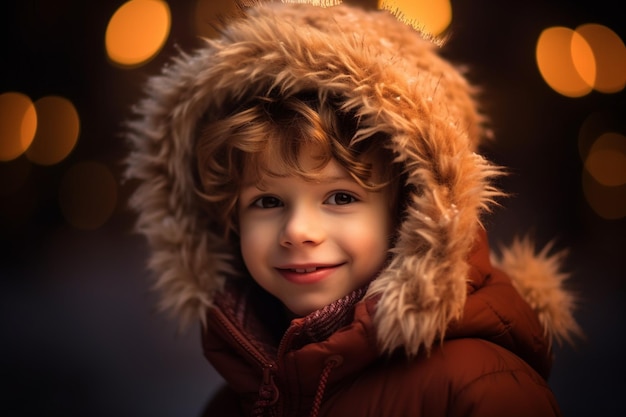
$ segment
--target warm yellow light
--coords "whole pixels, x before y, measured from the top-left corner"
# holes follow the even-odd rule
[[[586,24],[578,27],[576,31],[590,46],[593,52],[597,74],[592,85],[597,91],[605,93],[613,93],[621,91],[626,86],[626,48],[623,41],[617,34],[607,27],[599,24]]]
[[[18,157],[26,151],[33,141],[37,127],[37,116],[35,108],[29,97],[19,92],[7,92],[0,95],[0,161],[9,161]]]
[[[573,30],[563,27],[552,27],[544,30],[540,35],[536,47],[536,59],[539,70],[545,82],[554,90],[560,94],[570,97],[579,97],[588,94],[592,89],[591,85],[582,78],[578,71],[572,55],[575,49],[577,63],[583,70],[586,77],[590,77],[595,71],[588,68],[589,63],[583,64],[582,60],[593,60],[593,54],[588,54],[590,50],[583,46],[585,41],[580,37],[575,37]]]
[[[106,30],[105,41],[106,50],[111,61],[123,66],[135,66],[145,63],[158,53],[166,41],[171,25],[170,9],[166,2],[159,0],[130,0],[118,8],[111,18]]]
[[[34,104],[37,114],[38,123],[36,133],[31,145],[26,152],[28,159],[34,163],[42,165],[52,165],[59,162],[69,155],[76,144],[78,138],[80,127],[79,117],[75,108],[71,102],[63,97],[55,96],[48,96],[37,100]]]
[[[583,162],[586,160],[593,145],[600,136],[607,132],[622,131],[622,123],[620,115],[604,111],[596,111],[587,116],[581,125],[578,135],[578,146],[580,158]]]
[[[572,34],[570,49],[572,62],[577,73],[587,86],[593,88],[596,80],[596,63],[592,49],[584,37],[577,32],[575,30]]]
[[[599,137],[592,146],[585,162],[585,167],[594,178],[601,184],[607,186],[617,186],[626,184],[626,136],[613,132],[608,132]]]
[[[108,167],[102,163],[89,161],[76,164],[67,171],[62,180],[59,192],[59,203],[63,214],[70,225],[82,230],[93,230],[102,226],[111,216],[116,206],[117,200],[117,182]]]
[[[615,132],[606,132],[596,139],[590,148],[585,161],[582,180],[582,184],[585,197],[591,208],[601,217],[607,219],[619,219],[626,216],[626,136]]]
[[[428,33],[436,36],[441,34],[447,29],[451,22],[452,18],[452,8],[449,0],[379,0],[378,4],[379,8],[389,10],[394,13],[399,12],[400,17],[408,23]]]

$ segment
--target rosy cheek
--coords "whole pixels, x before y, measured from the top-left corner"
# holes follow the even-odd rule
[[[254,226],[249,222],[242,222],[240,230],[240,240],[241,250],[244,261],[249,267],[258,265],[258,260],[265,254],[266,254],[271,243],[271,234],[267,227],[263,227],[263,223],[255,222]]]
[[[258,245],[258,239],[255,235],[250,233],[246,233],[246,234],[242,236],[240,241],[241,245],[241,249],[245,257],[246,256],[251,256],[254,252],[253,248]]]
[[[255,240],[249,229],[249,226],[242,222],[240,225],[240,245],[241,251],[245,261],[250,255],[253,251],[251,249],[254,245]]]

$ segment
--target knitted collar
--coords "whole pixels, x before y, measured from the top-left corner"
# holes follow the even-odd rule
[[[290,349],[298,349],[310,343],[322,342],[339,329],[347,325],[352,321],[354,314],[354,307],[363,297],[367,290],[367,285],[358,289],[322,308],[313,312],[306,316],[289,320],[282,304],[251,280],[247,280],[229,286],[222,296],[216,301],[216,305],[230,320],[235,327],[240,331],[254,344],[269,357],[275,358],[282,337],[290,326],[299,326],[299,330],[292,339]]]
[[[300,347],[308,343],[320,342],[325,340],[339,329],[349,324],[353,318],[355,304],[362,299],[367,290],[367,285],[354,291],[340,299],[318,310],[311,313],[300,320],[302,323],[302,331],[297,339],[294,337],[294,347]]]

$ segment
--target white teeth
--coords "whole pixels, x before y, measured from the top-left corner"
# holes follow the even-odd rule
[[[296,268],[294,269],[296,273],[308,273],[316,271],[317,269],[316,267],[313,267],[309,268]]]

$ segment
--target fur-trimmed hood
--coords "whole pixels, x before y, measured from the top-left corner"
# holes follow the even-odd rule
[[[127,161],[127,177],[140,183],[130,202],[139,215],[137,229],[146,236],[152,251],[149,264],[156,277],[155,286],[161,293],[161,307],[174,313],[184,324],[203,319],[229,279],[235,279],[237,257],[222,236],[212,226],[216,220],[208,218],[194,190],[194,151],[199,124],[230,102],[278,88],[286,95],[313,88],[343,97],[345,108],[360,116],[360,129],[384,132],[390,139],[389,145],[407,172],[407,183],[413,191],[405,220],[401,223],[391,262],[370,285],[366,297],[378,297],[375,321],[381,348],[388,352],[400,347],[412,354],[442,338],[449,324],[460,316],[467,296],[468,254],[481,227],[480,216],[500,193],[489,181],[501,172],[476,152],[487,135],[483,119],[477,107],[474,90],[466,80],[461,70],[439,56],[440,44],[399,21],[387,11],[366,11],[345,5],[324,8],[305,4],[258,3],[229,23],[218,37],[190,54],[182,53],[147,83],[146,96],[135,108],[136,117],[129,124],[129,138],[133,149]],[[521,241],[504,250],[497,265],[511,276],[516,287],[538,314],[549,336],[564,340],[579,330],[572,317],[573,297],[561,288],[566,275],[559,271],[559,257],[535,254],[529,241]]]

